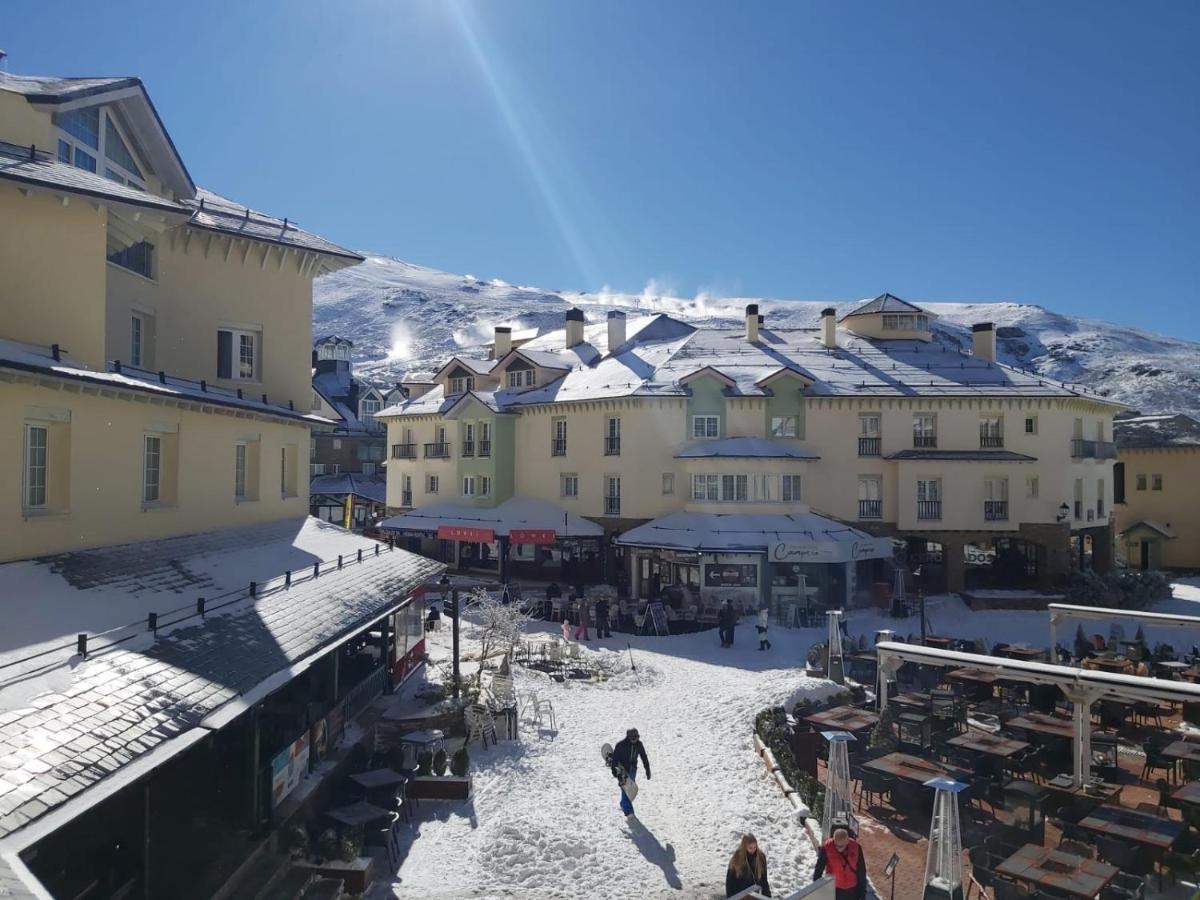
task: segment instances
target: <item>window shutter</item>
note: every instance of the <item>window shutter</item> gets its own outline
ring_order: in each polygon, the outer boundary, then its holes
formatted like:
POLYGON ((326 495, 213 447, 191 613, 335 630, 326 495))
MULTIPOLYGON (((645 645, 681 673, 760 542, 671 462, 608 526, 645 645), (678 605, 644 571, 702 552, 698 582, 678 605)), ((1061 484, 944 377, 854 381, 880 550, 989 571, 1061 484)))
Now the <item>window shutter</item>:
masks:
POLYGON ((218 330, 218 345, 217 378, 232 379, 232 355, 233 337, 232 332, 224 330, 218 330))

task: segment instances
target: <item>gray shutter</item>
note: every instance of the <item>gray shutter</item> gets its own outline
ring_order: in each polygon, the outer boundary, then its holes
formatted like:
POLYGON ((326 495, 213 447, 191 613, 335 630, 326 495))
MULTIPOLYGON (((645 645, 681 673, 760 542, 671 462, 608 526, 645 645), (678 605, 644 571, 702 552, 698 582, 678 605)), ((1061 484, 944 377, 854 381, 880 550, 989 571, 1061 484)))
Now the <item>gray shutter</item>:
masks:
POLYGON ((217 378, 232 379, 232 332, 224 330, 218 330, 218 345, 217 378))

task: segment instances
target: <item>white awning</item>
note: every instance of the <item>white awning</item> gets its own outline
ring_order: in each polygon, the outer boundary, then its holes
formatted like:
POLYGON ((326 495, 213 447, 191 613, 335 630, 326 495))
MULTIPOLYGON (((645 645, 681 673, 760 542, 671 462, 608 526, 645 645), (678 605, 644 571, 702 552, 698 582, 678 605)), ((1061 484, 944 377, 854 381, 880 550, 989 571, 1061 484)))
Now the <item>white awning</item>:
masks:
POLYGON ((379 527, 389 530, 435 534, 441 529, 458 529, 491 531, 496 537, 507 536, 514 530, 529 532, 553 531, 557 538, 601 538, 605 532, 602 527, 549 502, 531 498, 513 497, 492 508, 468 507, 446 501, 429 504, 384 520, 379 527))

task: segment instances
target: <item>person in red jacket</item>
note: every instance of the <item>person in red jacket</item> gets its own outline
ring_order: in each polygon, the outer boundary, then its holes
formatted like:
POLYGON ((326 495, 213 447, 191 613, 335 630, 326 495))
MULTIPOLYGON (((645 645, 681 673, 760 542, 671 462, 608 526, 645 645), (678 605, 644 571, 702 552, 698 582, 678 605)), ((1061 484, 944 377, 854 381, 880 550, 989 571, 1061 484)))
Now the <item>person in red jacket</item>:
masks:
POLYGON ((831 838, 827 839, 818 851, 818 858, 813 877, 814 881, 822 877, 827 871, 834 879, 836 900, 865 900, 867 879, 864 855, 860 844, 850 836, 846 828, 836 828, 831 838))

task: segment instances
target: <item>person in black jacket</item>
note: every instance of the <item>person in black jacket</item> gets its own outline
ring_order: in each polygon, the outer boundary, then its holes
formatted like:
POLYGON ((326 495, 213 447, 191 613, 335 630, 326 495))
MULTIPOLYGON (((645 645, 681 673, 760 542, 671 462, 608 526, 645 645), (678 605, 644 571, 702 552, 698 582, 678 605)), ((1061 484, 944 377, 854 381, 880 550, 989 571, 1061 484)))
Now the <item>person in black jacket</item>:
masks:
POLYGON ((727 869, 725 887, 726 898, 731 897, 751 887, 756 887, 759 894, 766 897, 772 897, 767 874, 767 862, 764 854, 759 850, 756 838, 753 834, 744 834, 738 849, 734 852, 727 869))
POLYGON ((729 601, 725 599, 719 609, 717 617, 721 646, 727 648, 733 646, 734 634, 734 629, 736 622, 736 613, 729 601))
POLYGON ((611 637, 610 622, 610 611, 609 600, 603 595, 597 598, 594 608, 597 638, 611 637))
MULTIPOLYGON (((613 765, 623 768, 628 779, 636 781, 638 759, 640 759, 645 768, 646 779, 651 779, 650 764, 644 746, 640 741, 640 735, 636 728, 627 729, 625 738, 617 743, 612 752, 612 759, 613 765)), ((632 816, 635 811, 624 790, 621 793, 620 807, 625 816, 632 816)))

